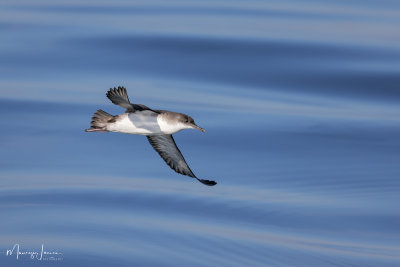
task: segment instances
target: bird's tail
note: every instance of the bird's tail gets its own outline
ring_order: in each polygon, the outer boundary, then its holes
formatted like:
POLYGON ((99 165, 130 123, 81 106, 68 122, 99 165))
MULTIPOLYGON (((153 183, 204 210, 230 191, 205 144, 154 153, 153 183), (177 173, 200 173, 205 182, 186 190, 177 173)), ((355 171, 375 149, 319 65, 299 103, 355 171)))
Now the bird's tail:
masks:
POLYGON ((92 128, 84 130, 87 132, 100 131, 107 131, 107 125, 108 123, 112 123, 115 120, 113 116, 102 110, 97 110, 94 114, 92 118, 91 125, 91 127, 92 128))

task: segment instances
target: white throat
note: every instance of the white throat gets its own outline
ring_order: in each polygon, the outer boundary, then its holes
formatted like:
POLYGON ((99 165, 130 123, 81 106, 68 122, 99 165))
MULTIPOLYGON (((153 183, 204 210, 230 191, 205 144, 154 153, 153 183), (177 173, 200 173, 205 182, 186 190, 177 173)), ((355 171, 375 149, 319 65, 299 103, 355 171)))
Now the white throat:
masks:
POLYGON ((161 116, 158 116, 157 119, 158 124, 161 130, 164 134, 173 134, 182 130, 185 129, 191 128, 191 127, 180 122, 173 122, 166 120, 161 116))

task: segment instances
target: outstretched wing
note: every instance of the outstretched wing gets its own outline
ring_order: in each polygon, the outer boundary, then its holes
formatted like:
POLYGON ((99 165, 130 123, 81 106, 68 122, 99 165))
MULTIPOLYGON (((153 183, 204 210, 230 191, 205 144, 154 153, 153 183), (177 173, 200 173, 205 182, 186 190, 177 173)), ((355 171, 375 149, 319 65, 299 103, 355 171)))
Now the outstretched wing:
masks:
POLYGON ((119 87, 117 88, 113 87, 115 88, 110 88, 106 95, 111 101, 113 103, 120 106, 125 108, 128 110, 134 110, 132 105, 131 104, 125 87, 119 87))
POLYGON ((152 146, 169 166, 178 173, 191 177, 196 179, 202 183, 211 186, 217 183, 214 181, 206 180, 197 178, 191 170, 185 160, 182 154, 176 144, 172 136, 173 135, 153 135, 151 136, 147 136, 149 142, 152 146))
POLYGON ((133 112, 137 110, 141 111, 146 110, 151 110, 151 109, 144 105, 140 104, 134 104, 130 102, 127 92, 125 87, 118 86, 120 87, 116 88, 116 87, 110 89, 106 94, 106 96, 110 99, 112 103, 120 106, 127 109, 127 112, 133 112))

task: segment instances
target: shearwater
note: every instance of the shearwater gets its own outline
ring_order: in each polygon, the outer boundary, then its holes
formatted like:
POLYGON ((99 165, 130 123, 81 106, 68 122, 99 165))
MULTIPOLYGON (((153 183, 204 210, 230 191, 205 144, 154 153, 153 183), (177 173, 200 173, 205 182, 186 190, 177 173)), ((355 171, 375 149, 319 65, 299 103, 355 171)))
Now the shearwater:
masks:
POLYGON ((174 141, 172 134, 180 131, 184 129, 197 129, 205 133, 205 130, 195 124, 194 119, 185 114, 164 110, 154 110, 142 104, 134 104, 130 102, 127 92, 125 87, 114 88, 109 89, 106 95, 113 103, 126 109, 125 113, 118 115, 111 115, 102 110, 96 111, 92 117, 91 128, 84 131, 89 132, 117 132, 129 134, 145 135, 152 146, 169 166, 176 172, 196 179, 200 182, 206 185, 211 186, 216 185, 215 181, 197 178, 186 162, 181 152, 174 141))

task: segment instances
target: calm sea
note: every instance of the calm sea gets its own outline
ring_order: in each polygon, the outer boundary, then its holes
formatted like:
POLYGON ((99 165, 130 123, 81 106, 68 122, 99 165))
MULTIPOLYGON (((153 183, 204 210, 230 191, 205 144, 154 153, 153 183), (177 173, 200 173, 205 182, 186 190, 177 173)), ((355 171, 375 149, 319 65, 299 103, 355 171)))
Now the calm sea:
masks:
POLYGON ((0 266, 400 266, 400 2, 390 0, 284 1, 76 1, 24 0, 0 2, 0 266), (126 87, 132 102, 145 104, 155 109, 167 109, 191 115, 206 132, 186 130, 175 135, 175 139, 193 171, 201 178, 217 180, 217 186, 207 187, 190 178, 174 173, 152 149, 145 137, 112 133, 85 133, 93 113, 100 108, 112 114, 125 112, 104 97, 108 88, 120 85, 126 87))

